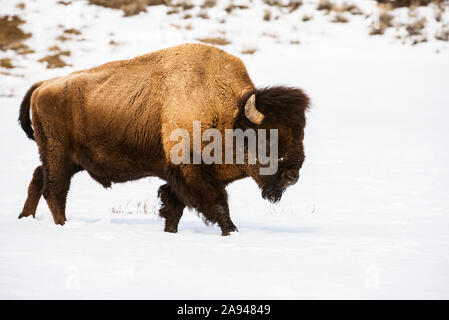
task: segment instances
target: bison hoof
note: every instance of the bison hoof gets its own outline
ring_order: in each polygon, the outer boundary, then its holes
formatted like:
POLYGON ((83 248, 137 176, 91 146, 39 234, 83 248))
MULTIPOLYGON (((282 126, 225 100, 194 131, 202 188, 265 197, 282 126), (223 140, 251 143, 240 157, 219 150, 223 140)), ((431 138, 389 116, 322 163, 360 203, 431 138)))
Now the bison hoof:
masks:
POLYGON ((228 236, 232 233, 230 232, 238 232, 238 230, 234 225, 233 227, 225 229, 222 229, 222 236, 228 236))
POLYGON ((235 226, 231 220, 229 220, 222 223, 220 225, 222 232, 222 236, 229 236, 231 232, 238 232, 238 230, 236 226, 235 226))
POLYGON ((164 231, 165 232, 173 233, 177 233, 178 229, 177 231, 177 227, 171 226, 165 226, 164 231))
POLYGON ((238 232, 237 228, 236 230, 228 231, 230 230, 222 231, 222 236, 230 236, 231 234, 231 232, 238 232))
POLYGON ((18 217, 18 219, 20 219, 24 217, 32 216, 34 219, 35 215, 34 214, 26 213, 27 212, 22 212, 18 217))

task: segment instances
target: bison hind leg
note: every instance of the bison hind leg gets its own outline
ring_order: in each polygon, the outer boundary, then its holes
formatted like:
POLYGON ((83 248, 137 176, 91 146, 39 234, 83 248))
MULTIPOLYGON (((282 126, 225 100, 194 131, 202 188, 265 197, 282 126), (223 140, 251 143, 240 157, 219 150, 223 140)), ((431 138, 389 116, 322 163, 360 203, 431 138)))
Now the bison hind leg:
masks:
POLYGON ((40 199, 42 195, 44 184, 44 173, 43 166, 38 166, 34 171, 33 176, 28 188, 28 194, 23 209, 18 218, 22 218, 24 217, 31 216, 35 217, 35 213, 40 199))
POLYGON ((158 195, 161 201, 161 207, 159 211, 160 216, 165 219, 165 225, 164 232, 176 233, 178 230, 178 225, 183 213, 185 206, 177 197, 173 192, 168 184, 165 184, 160 187, 158 191, 158 195))
POLYGON ((70 186, 71 177, 75 173, 79 171, 78 166, 73 165, 66 163, 60 163, 58 164, 52 163, 48 168, 47 182, 44 187, 43 195, 46 200, 53 217, 55 224, 64 225, 66 221, 66 216, 65 212, 66 206, 66 199, 70 186))
POLYGON ((62 144, 53 142, 50 146, 40 147, 41 158, 44 159, 44 173, 45 181, 43 189, 43 195, 52 214, 55 224, 64 225, 66 220, 66 216, 65 212, 66 206, 66 199, 70 186, 71 178, 75 173, 84 170, 81 166, 75 163, 70 159, 70 155, 62 144))

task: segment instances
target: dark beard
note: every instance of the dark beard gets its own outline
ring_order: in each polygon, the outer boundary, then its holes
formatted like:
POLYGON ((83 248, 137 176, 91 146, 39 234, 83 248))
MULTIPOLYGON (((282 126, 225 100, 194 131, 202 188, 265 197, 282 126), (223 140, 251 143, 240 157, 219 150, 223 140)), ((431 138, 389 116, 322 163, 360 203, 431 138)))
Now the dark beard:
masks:
POLYGON ((281 200, 283 193, 285 189, 280 188, 276 186, 270 185, 262 188, 262 198, 271 202, 272 203, 277 203, 281 200))

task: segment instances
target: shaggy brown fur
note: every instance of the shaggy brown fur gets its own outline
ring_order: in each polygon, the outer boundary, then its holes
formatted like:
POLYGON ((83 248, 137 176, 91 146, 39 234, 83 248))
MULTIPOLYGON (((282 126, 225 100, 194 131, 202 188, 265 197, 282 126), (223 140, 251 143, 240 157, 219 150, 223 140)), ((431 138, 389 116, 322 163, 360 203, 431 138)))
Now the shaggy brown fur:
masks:
POLYGON ((19 121, 27 136, 37 142, 42 164, 36 169, 28 190, 28 197, 20 217, 34 215, 40 196, 44 195, 56 224, 62 224, 66 221, 65 206, 71 178, 78 171, 85 170, 97 181, 107 188, 114 183, 156 176, 168 182, 159 188, 161 203, 160 216, 166 219, 165 232, 176 232, 184 207, 196 209, 207 223, 218 223, 224 236, 237 229, 230 218, 225 185, 250 175, 261 187, 263 197, 275 202, 279 200, 286 187, 296 182, 304 156, 302 141, 304 137, 305 111, 310 103, 307 97, 300 89, 281 87, 255 89, 240 59, 216 48, 200 44, 186 44, 158 51, 129 60, 114 62, 34 84, 26 94, 21 105, 19 121), (225 129, 254 127, 279 129, 279 156, 283 157, 277 173, 271 176, 259 176, 258 165, 239 164, 191 164, 173 165, 169 159, 170 150, 177 141, 170 141, 170 134, 174 129, 183 128, 192 133, 193 120, 200 120, 204 128, 215 127, 224 134, 225 129), (246 118, 243 109, 248 98, 254 92, 256 96, 256 106, 265 116, 262 123, 257 126, 246 118))
POLYGON ((263 176, 258 174, 259 166, 248 166, 247 172, 258 184, 262 191, 262 197, 273 202, 278 202, 286 188, 292 180, 295 182, 299 179, 299 169, 301 168, 305 158, 303 144, 304 134, 304 130, 306 123, 305 113, 310 104, 308 96, 299 88, 285 87, 266 87, 268 88, 255 89, 245 94, 240 100, 238 104, 239 108, 239 112, 234 123, 234 129, 239 128, 244 130, 251 127, 256 129, 256 126, 247 119, 244 114, 244 109, 246 101, 252 93, 255 93, 257 109, 265 116, 263 121, 257 128, 260 129, 269 129, 274 128, 278 129, 279 135, 278 147, 279 165, 277 173, 271 176, 263 176))

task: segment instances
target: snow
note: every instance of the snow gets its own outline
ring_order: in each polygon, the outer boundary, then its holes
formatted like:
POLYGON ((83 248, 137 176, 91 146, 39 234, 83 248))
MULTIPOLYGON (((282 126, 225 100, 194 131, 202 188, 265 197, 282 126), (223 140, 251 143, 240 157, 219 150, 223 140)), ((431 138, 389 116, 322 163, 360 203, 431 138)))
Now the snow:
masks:
MULTIPOLYGON (((269 23, 262 20, 263 7, 258 1, 251 10, 236 10, 219 24, 222 2, 209 12, 210 19, 193 18, 187 21, 176 15, 165 16, 166 8, 158 5, 134 17, 123 18, 121 11, 86 5, 86 1, 75 1, 69 6, 56 5, 54 1, 29 1, 24 14, 14 7, 17 2, 11 1, 4 8, 4 12, 21 14, 27 22, 22 28, 34 34, 26 43, 37 52, 26 57, 14 56, 17 67, 8 75, 0 74, 0 143, 2 154, 0 161, 0 299, 132 298, 143 299, 299 299, 308 298, 449 299, 449 161, 448 92, 449 54, 446 43, 434 41, 414 46, 404 45, 387 37, 370 37, 363 17, 353 16, 349 24, 334 24, 309 1, 296 12, 269 23), (305 143, 307 157, 298 183, 287 191, 279 206, 263 201, 254 182, 248 179, 234 183, 228 188, 232 218, 240 232, 221 238, 218 227, 206 227, 194 212, 185 211, 177 234, 163 233, 163 220, 157 218, 158 202, 156 194, 161 181, 155 178, 114 185, 112 189, 105 190, 85 173, 79 173, 73 178, 67 206, 68 221, 64 227, 54 225, 45 201, 41 199, 36 218, 18 219, 33 170, 39 163, 36 145, 27 139, 16 122, 21 98, 33 82, 113 60, 125 58, 206 36, 216 36, 221 29, 232 43, 221 48, 242 57, 256 85, 287 84, 303 87, 312 98, 313 106, 308 115, 305 143), (72 66, 61 69, 47 69, 37 61, 54 44, 73 53, 67 60, 72 66), (80 39, 58 43, 54 39, 63 32, 59 25, 81 29, 80 39), (305 12, 313 12, 314 20, 297 24, 305 12), (248 46, 257 48, 255 55, 244 55, 239 52, 248 46), (193 30, 176 29, 171 24, 192 24, 193 30), (120 44, 114 47, 107 43, 112 39, 120 44), (264 36, 263 32, 278 35, 274 38, 264 36), (300 40, 300 45, 289 44, 294 39, 300 40)), ((364 1, 364 7, 373 8, 373 1, 364 1)))

